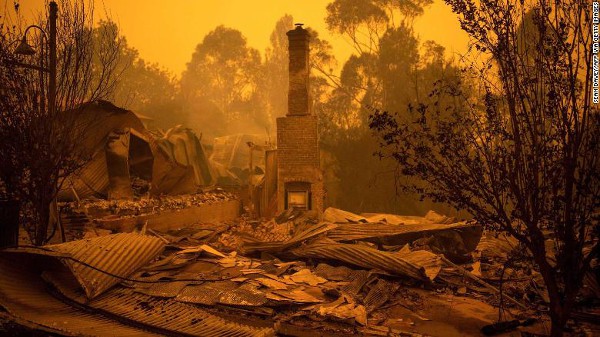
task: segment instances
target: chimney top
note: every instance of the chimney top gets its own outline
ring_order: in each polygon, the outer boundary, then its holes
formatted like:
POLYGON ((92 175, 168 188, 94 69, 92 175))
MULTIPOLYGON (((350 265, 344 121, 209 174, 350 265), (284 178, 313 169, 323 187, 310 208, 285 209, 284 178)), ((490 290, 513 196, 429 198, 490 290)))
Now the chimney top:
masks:
POLYGON ((308 30, 303 29, 301 23, 297 23, 296 28, 287 32, 289 43, 289 80, 288 103, 288 116, 311 115, 309 100, 309 77, 310 73, 309 60, 309 50, 310 35, 308 30))
POLYGON ((307 30, 303 28, 304 23, 295 23, 295 29, 290 30, 286 33, 290 38, 295 39, 309 39, 309 35, 308 30, 307 30))

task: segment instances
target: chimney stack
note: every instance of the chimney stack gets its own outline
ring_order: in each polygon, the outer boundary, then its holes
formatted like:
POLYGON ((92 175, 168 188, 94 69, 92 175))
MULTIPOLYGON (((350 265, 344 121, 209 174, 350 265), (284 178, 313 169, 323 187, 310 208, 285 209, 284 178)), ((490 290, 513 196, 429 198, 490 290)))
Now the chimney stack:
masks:
POLYGON ((300 24, 296 24, 296 28, 287 33, 289 40, 289 79, 288 111, 286 116, 277 118, 277 211, 281 212, 287 209, 297 208, 315 212, 321 218, 324 205, 324 189, 323 172, 320 165, 320 157, 318 123, 318 117, 311 113, 309 94, 309 44, 310 36, 307 30, 303 29, 300 24))
POLYGON ((309 63, 309 44, 310 36, 307 30, 303 29, 301 24, 297 23, 295 29, 287 32, 289 43, 289 83, 288 106, 288 116, 311 115, 309 100, 309 76, 310 72, 309 63))

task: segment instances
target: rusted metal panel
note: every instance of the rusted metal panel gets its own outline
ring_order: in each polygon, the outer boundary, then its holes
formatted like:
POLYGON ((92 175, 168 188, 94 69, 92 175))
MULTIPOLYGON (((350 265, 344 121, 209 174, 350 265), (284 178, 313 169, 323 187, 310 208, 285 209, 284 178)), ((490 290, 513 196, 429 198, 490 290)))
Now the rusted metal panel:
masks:
POLYGON ((156 297, 167 298, 174 298, 186 287, 189 282, 185 281, 175 281, 173 282, 158 282, 153 284, 147 288, 143 288, 136 290, 137 292, 156 297))
POLYGON ((194 132, 190 129, 177 126, 166 131, 164 137, 156 140, 160 147, 168 153, 171 159, 184 166, 190 166, 193 168, 196 186, 207 186, 213 183, 214 178, 211 172, 211 168, 204 150, 199 139, 194 132))
POLYGON ((108 199, 133 199, 133 190, 131 184, 129 157, 130 137, 128 130, 114 130, 108 133, 105 147, 106 155, 106 161, 107 175, 109 180, 108 199))
POLYGON ((433 211, 429 211, 424 217, 420 216, 410 216, 393 214, 377 213, 368 213, 356 214, 343 210, 331 207, 329 207, 324 212, 323 217, 324 221, 336 223, 381 223, 393 225, 410 225, 433 224, 449 224, 457 222, 452 218, 439 214, 433 211))
MULTIPOLYGON (((263 145, 268 143, 268 140, 266 136, 258 134, 237 134, 219 137, 214 139, 213 151, 210 157, 210 159, 223 165, 228 169, 235 168, 247 168, 249 161, 249 153, 247 143, 251 142, 257 145, 263 145)), ((256 165, 262 167, 264 162, 264 151, 258 151, 253 154, 256 165)))
POLYGON ((488 232, 483 235, 480 241, 475 250, 476 255, 480 258, 491 259, 507 259, 511 252, 518 248, 519 243, 516 239, 505 234, 495 235, 488 232))
POLYGON ((349 223, 368 222, 365 218, 359 215, 346 211, 332 207, 328 207, 323 214, 323 219, 326 221, 336 223, 349 223))
POLYGON ((158 145, 156 141, 151 140, 150 144, 155 157, 152 172, 152 188, 151 193, 156 195, 165 194, 175 195, 195 192, 197 189, 195 182, 193 167, 189 166, 185 166, 176 162, 158 145))
POLYGON ((89 301, 67 271, 50 273, 46 279, 61 295, 87 309, 83 311, 70 306, 52 296, 47 290, 47 286, 40 277, 38 266, 49 266, 39 262, 40 257, 50 262, 55 261, 52 256, 36 256, 32 254, 23 254, 5 253, 0 256, 0 305, 8 311, 10 318, 28 326, 67 336, 115 336, 134 337, 167 335, 194 336, 229 336, 233 337, 258 336, 273 336, 274 332, 271 326, 252 326, 233 322, 213 315, 197 307, 168 299, 162 299, 137 293, 132 289, 119 287, 89 301), (19 257, 19 263, 14 263, 15 257, 19 257))
MULTIPOLYGON (((109 186, 109 176, 106 158, 106 154, 104 150, 109 133, 116 130, 134 129, 143 134, 147 132, 138 117, 133 112, 115 106, 109 102, 100 100, 86 103, 79 107, 65 112, 67 114, 73 114, 73 118, 77 119, 78 124, 85 128, 81 132, 85 133, 85 137, 81 140, 81 145, 86 154, 92 156, 92 160, 77 173, 69 177, 69 181, 64 186, 67 188, 73 187, 80 198, 84 199, 93 196, 106 198, 109 186)), ((63 196, 66 196, 69 192, 64 190, 63 196)))

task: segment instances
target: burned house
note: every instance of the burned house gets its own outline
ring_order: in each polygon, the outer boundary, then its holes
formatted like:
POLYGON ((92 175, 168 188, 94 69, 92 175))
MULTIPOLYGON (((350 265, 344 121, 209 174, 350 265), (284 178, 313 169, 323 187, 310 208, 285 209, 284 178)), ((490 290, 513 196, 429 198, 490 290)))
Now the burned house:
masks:
POLYGON ((213 184, 213 176, 208 160, 198 139, 189 129, 174 128, 161 135, 153 134, 147 130, 141 120, 134 112, 120 108, 107 101, 88 102, 81 107, 64 113, 77 114, 77 118, 86 128, 81 148, 90 159, 80 171, 68 178, 59 196, 61 200, 84 199, 92 197, 104 199, 130 199, 139 193, 156 195, 165 194, 182 194, 195 192, 199 186, 205 186, 213 184))

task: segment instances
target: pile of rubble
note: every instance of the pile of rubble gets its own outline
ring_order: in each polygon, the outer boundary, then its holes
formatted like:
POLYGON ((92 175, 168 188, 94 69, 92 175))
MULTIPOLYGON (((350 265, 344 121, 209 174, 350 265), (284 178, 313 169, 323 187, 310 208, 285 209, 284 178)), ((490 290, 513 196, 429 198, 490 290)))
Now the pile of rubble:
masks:
POLYGON ((179 210, 191 207, 204 205, 222 201, 233 200, 237 197, 232 193, 217 188, 210 190, 193 194, 175 195, 174 196, 168 195, 152 198, 143 198, 136 200, 117 200, 89 199, 83 200, 78 203, 69 203, 68 208, 81 208, 86 209, 89 215, 94 218, 99 218, 105 216, 134 216, 168 210, 179 210))
MULTIPOLYGON (((292 210, 266 222, 243 218, 221 225, 199 224, 161 233, 149 228, 145 233, 115 234, 36 249, 32 248, 6 252, 0 255, 0 263, 6 272, 0 279, 0 295, 8 295, 0 305, 22 320, 44 326, 52 323, 27 313, 31 303, 21 303, 18 292, 3 294, 6 288, 17 289, 33 277, 16 267, 14 261, 38 270, 43 280, 34 282, 40 287, 53 289, 52 296, 100 317, 116 320, 114 329, 141 329, 146 334, 220 336, 266 336, 270 335, 305 336, 363 335, 368 336, 478 335, 481 331, 492 334, 519 327, 523 333, 543 332, 547 326, 541 313, 547 302, 542 284, 530 265, 526 268, 516 263, 506 264, 519 248, 515 240, 485 231, 475 222, 457 221, 430 211, 424 218, 381 214, 358 215, 329 208, 320 222, 303 212, 292 210), (38 263, 30 254, 62 261, 63 269, 48 263, 38 263)), ((68 320, 61 323, 58 319, 53 322, 69 333, 81 333, 83 328, 68 320)))

